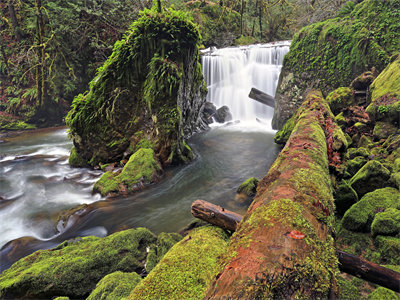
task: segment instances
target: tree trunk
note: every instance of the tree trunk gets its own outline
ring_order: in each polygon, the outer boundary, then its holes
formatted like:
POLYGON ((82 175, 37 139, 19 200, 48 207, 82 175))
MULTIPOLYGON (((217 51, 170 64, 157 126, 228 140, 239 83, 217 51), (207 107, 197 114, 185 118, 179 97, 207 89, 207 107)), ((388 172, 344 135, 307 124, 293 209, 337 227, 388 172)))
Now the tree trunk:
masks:
POLYGON ((206 298, 256 299, 260 298, 293 299, 300 297, 310 299, 333 297, 337 292, 336 277, 338 265, 334 243, 331 233, 334 229, 334 204, 329 170, 327 142, 324 130, 326 119, 335 120, 328 105, 319 91, 312 91, 298 110, 297 123, 289 140, 268 173, 258 185, 256 196, 231 240, 231 244, 222 263, 223 268, 210 287, 206 298))
MULTIPOLYGON (((339 262, 339 269, 344 272, 390 289, 396 292, 400 292, 400 273, 391 270, 374 263, 362 259, 347 253, 341 251, 337 251, 337 255, 339 262)), ((192 205, 192 215, 211 224, 218 226, 226 230, 235 231, 237 224, 241 221, 242 216, 211 203, 201 200, 196 200, 192 205)))
POLYGON ((255 88, 252 88, 249 94, 249 98, 250 98, 270 107, 274 108, 275 102, 274 97, 255 88))
POLYGON ((17 41, 21 41, 21 33, 20 29, 16 15, 14 7, 14 0, 9 0, 8 3, 8 8, 14 32, 17 41))
POLYGON ((243 34, 243 17, 245 5, 246 4, 245 0, 242 0, 241 3, 240 21, 240 33, 242 37, 243 34))
POLYGON ((36 69, 37 98, 37 102, 40 108, 46 103, 47 94, 46 81, 46 61, 44 39, 45 32, 44 29, 44 22, 42 13, 42 9, 41 0, 35 0, 36 7, 37 13, 37 45, 38 65, 36 69))
POLYGON ((263 10, 263 0, 259 0, 259 20, 260 34, 260 38, 262 41, 263 37, 262 20, 263 10))

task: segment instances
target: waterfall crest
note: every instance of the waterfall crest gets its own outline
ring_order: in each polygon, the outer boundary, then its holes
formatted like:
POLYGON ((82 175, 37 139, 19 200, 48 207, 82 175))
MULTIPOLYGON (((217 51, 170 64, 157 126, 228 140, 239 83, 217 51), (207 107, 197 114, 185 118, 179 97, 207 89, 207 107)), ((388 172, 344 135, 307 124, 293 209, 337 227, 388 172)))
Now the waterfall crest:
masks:
POLYGON ((286 41, 267 44, 263 44, 232 48, 212 49, 203 51, 202 60, 203 73, 208 89, 207 101, 214 103, 218 107, 225 105, 229 107, 234 119, 244 121, 253 121, 257 118, 271 120, 273 115, 273 109, 257 102, 249 98, 248 95, 252 87, 274 96, 278 82, 284 56, 289 51, 290 41, 286 41))

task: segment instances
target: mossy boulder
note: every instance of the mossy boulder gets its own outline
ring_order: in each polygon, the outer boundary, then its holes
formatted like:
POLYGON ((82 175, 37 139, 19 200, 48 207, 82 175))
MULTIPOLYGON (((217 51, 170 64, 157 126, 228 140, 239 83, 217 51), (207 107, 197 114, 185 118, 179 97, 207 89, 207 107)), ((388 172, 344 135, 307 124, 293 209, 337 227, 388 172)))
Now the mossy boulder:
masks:
POLYGON ((378 287, 378 288, 368 295, 367 300, 398 300, 399 298, 394 291, 388 289, 383 287, 378 287))
POLYGON ((143 281, 137 285, 130 295, 128 299, 203 299, 206 291, 213 278, 217 275, 218 258, 226 249, 229 238, 225 231, 219 228, 210 226, 203 226, 192 231, 182 240, 175 245, 168 251, 157 265, 143 281))
POLYGON ((156 244, 151 247, 147 256, 146 263, 146 271, 149 273, 169 250, 170 248, 182 239, 182 235, 175 233, 165 233, 163 232, 158 235, 156 244))
POLYGON ((400 191, 400 172, 396 172, 392 174, 391 173, 391 177, 390 180, 394 186, 398 188, 400 191))
POLYGON ((126 299, 130 293, 142 279, 138 274, 134 272, 130 273, 126 273, 119 271, 112 273, 107 275, 97 283, 96 288, 92 291, 87 300, 103 300, 122 299, 126 299))
POLYGON ((358 156, 352 159, 347 162, 347 171, 352 175, 356 174, 367 162, 367 160, 365 157, 361 156, 358 156))
POLYGON ((76 151, 75 147, 73 147, 70 152, 69 160, 68 161, 70 166, 73 167, 82 167, 89 166, 86 160, 83 159, 76 151))
POLYGON ((400 191, 394 188, 389 187, 385 188, 376 190, 367 194, 363 197, 358 202, 353 205, 347 210, 342 219, 343 227, 349 230, 356 231, 366 232, 370 232, 371 228, 372 221, 374 220, 376 214, 390 208, 400 209, 400 191))
POLYGON ((366 149, 368 149, 372 147, 373 143, 370 137, 365 135, 361 135, 361 136, 357 144, 358 147, 362 147, 366 149))
POLYGON ((11 131, 25 130, 32 129, 36 129, 36 126, 25 122, 17 117, 16 116, 1 112, 0 115, 0 132, 11 131))
POLYGON ((361 299, 361 295, 357 287, 349 281, 341 277, 338 278, 339 292, 339 296, 338 298, 342 300, 352 300, 361 299))
POLYGON ((252 177, 248 179, 239 186, 237 190, 237 193, 242 193, 249 197, 251 197, 255 195, 257 190, 257 188, 259 181, 257 178, 253 177, 252 177))
POLYGON ((159 12, 155 9, 143 11, 121 40, 116 42, 112 53, 103 66, 98 69, 97 75, 90 84, 88 91, 75 97, 71 109, 66 118, 70 136, 74 144, 77 154, 91 166, 119 161, 133 150, 137 150, 137 144, 144 139, 149 141, 159 162, 164 166, 190 161, 193 154, 183 138, 190 135, 204 125, 201 120, 201 110, 205 101, 206 89, 199 60, 199 46, 201 38, 197 27, 184 12, 169 9, 159 12))
POLYGON ((382 139, 386 139, 391 135, 396 133, 398 129, 397 126, 396 126, 392 124, 391 123, 378 121, 375 125, 373 131, 374 138, 378 140, 382 139))
MULTIPOLYGON (((371 225, 371 232, 373 236, 381 235, 390 236, 395 236, 400 234, 400 210, 393 208, 387 208, 384 212, 380 212, 376 214, 374 219, 371 225)), ((398 200, 400 203, 400 196, 398 200)))
POLYGON ((295 118, 296 114, 295 114, 289 119, 288 119, 280 130, 275 134, 274 139, 275 143, 282 145, 285 145, 291 134, 294 128, 296 123, 295 118))
POLYGON ((48 298, 61 295, 73 298, 85 298, 95 287, 97 282, 106 275, 117 271, 130 272, 141 272, 144 268, 144 260, 147 254, 146 248, 155 242, 155 236, 148 230, 144 228, 138 228, 115 233, 105 238, 100 238, 92 236, 65 241, 55 248, 48 250, 40 250, 18 261, 0 275, 0 298, 48 298))
POLYGON ((363 156, 361 157, 368 158, 370 155, 370 151, 367 149, 363 147, 358 147, 360 148, 349 148, 348 150, 349 158, 352 159, 358 156, 363 156))
POLYGON ((390 177, 390 171, 386 168, 379 162, 375 160, 367 162, 350 180, 350 184, 357 193, 360 199, 362 197, 367 193, 388 186, 390 177))
POLYGON ((335 191, 334 193, 334 197, 336 209, 336 213, 339 215, 343 215, 350 207, 358 201, 358 197, 356 192, 354 190, 346 181, 342 181, 342 182, 335 191))
POLYGON ((351 83, 351 88, 357 91, 365 91, 369 89, 369 87, 376 77, 377 76, 373 73, 375 72, 367 71, 360 75, 355 78, 351 83))
POLYGON ((384 264, 399 265, 400 265, 400 256, 398 255, 400 252, 400 238, 396 237, 388 236, 384 236, 378 235, 375 239, 374 243, 377 250, 380 254, 381 259, 384 264))
POLYGON ((161 167, 154 157, 154 152, 152 149, 144 148, 139 148, 131 157, 120 173, 106 172, 95 184, 93 190, 100 193, 102 195, 107 195, 111 193, 124 192, 131 192, 142 188, 143 185, 152 183, 158 179, 161 169, 161 167))
POLYGON ((388 64, 392 55, 398 52, 400 45, 400 4, 396 1, 364 0, 344 14, 339 17, 312 24, 303 28, 294 35, 289 53, 285 56, 275 98, 275 109, 272 123, 273 129, 281 129, 283 125, 296 110, 305 99, 306 94, 312 89, 319 88, 326 95, 337 88, 349 86, 353 79, 360 74, 375 67, 377 72, 381 72, 388 64))
POLYGON ((353 92, 351 88, 345 87, 341 87, 328 94, 328 95, 326 99, 327 100, 332 111, 335 115, 339 114, 343 108, 349 107, 350 106, 355 105, 355 100, 353 92))

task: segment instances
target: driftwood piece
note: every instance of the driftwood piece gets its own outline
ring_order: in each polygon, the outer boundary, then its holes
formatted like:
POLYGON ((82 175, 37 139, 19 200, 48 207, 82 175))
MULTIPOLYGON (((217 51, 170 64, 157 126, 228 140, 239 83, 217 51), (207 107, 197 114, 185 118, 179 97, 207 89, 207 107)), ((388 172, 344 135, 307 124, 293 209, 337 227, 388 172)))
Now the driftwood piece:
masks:
MULTIPOLYGON (((396 292, 400 292, 400 273, 394 271, 371 262, 367 261, 355 256, 341 251, 337 251, 337 255, 340 263, 339 267, 340 271, 344 272, 379 285, 392 290, 396 292)), ((212 224, 227 230, 235 231, 237 224, 241 221, 242 216, 226 209, 203 200, 196 200, 192 205, 192 212, 193 216, 212 224)))
POLYGON ((248 97, 270 107, 274 108, 275 102, 274 97, 255 88, 252 88, 248 97))

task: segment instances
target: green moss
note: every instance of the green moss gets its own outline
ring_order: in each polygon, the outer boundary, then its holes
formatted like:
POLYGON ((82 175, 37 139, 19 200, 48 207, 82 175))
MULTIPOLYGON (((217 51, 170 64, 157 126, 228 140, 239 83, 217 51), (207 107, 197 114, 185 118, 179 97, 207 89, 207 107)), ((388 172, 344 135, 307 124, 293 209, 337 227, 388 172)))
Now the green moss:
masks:
POLYGON ((390 264, 399 265, 400 263, 400 256, 397 254, 400 253, 400 238, 397 237, 381 236, 380 235, 375 238, 375 244, 377 251, 381 254, 382 262, 385 264, 390 264))
POLYGON ((77 152, 75 148, 76 147, 73 147, 70 152, 69 161, 68 161, 70 166, 75 167, 84 167, 88 166, 88 164, 85 159, 82 158, 77 152))
POLYGON ((347 171, 352 175, 356 174, 367 162, 367 160, 366 158, 361 156, 358 156, 352 159, 347 162, 347 171))
POLYGON ((69 299, 71 298, 62 296, 60 297, 55 298, 52 300, 71 300, 69 299))
POLYGON ((246 195, 250 197, 255 195, 257 190, 257 186, 259 181, 257 178, 253 177, 251 177, 241 184, 237 190, 237 193, 243 193, 246 195))
POLYGON ((205 295, 207 288, 218 272, 216 268, 217 266, 218 257, 225 251, 227 244, 228 236, 222 229, 210 226, 204 226, 191 231, 188 236, 172 247, 150 273, 130 294, 129 299, 202 299, 205 295))
POLYGON ((371 98, 373 102, 377 99, 389 93, 394 93, 398 97, 400 97, 400 53, 396 59, 385 68, 374 81, 370 86, 371 98))
POLYGON ((367 148, 361 147, 357 148, 352 148, 348 149, 349 158, 352 159, 358 156, 363 156, 361 157, 368 158, 370 155, 370 153, 367 148))
POLYGON ((392 174, 390 179, 394 186, 396 186, 400 191, 400 172, 396 172, 392 174))
POLYGON ((368 295, 367 300, 384 300, 382 299, 389 300, 398 300, 398 297, 395 292, 386 288, 380 287, 378 287, 378 288, 368 295))
POLYGON ((286 121, 282 129, 278 131, 275 135, 274 139, 275 143, 282 145, 285 145, 291 134, 295 126, 296 122, 296 114, 294 114, 290 119, 286 121))
POLYGON ((378 189, 367 194, 363 197, 346 212, 343 218, 343 227, 349 230, 356 231, 369 232, 371 228, 371 224, 376 214, 381 211, 389 208, 393 208, 400 209, 400 204, 398 200, 400 196, 400 191, 394 188, 386 187, 388 188, 378 189))
POLYGON ((373 143, 370 137, 366 136, 367 135, 362 135, 359 140, 358 143, 358 147, 362 147, 366 149, 368 149, 372 147, 373 143))
MULTIPOLYGON (((365 233, 355 232, 348 230, 343 226, 342 221, 338 221, 336 231, 336 240, 337 248, 353 255, 360 256, 364 254, 366 249, 371 249, 373 246, 373 242, 369 234, 365 233)), ((374 261, 378 263, 380 261, 374 261)))
POLYGON ((146 148, 141 148, 132 155, 120 174, 110 172, 106 172, 95 184, 93 189, 95 192, 99 192, 103 195, 106 195, 112 192, 118 192, 122 186, 126 186, 127 191, 131 192, 135 190, 135 184, 148 184, 154 181, 161 170, 159 163, 154 159, 154 150, 146 148))
MULTIPOLYGON (((382 235, 392 235, 394 236, 400 234, 400 210, 393 208, 387 208, 384 212, 380 212, 376 214, 374 219, 371 225, 371 232, 373 236, 382 235)), ((399 206, 400 208, 400 203, 399 206)))
POLYGON ((254 37, 250 36, 243 36, 243 35, 241 36, 235 40, 235 45, 237 46, 248 45, 255 44, 257 41, 254 37))
POLYGON ((346 280, 341 277, 340 276, 338 280, 339 290, 339 299, 344 300, 356 300, 361 299, 361 295, 357 287, 350 282, 351 281, 346 280))
POLYGON ((390 269, 396 272, 400 273, 400 265, 383 265, 383 267, 390 269))
POLYGON ((326 98, 332 111, 335 115, 339 114, 343 108, 346 108, 350 106, 355 105, 355 99, 353 93, 353 92, 350 88, 346 87, 340 87, 329 94, 326 98))
POLYGON ((389 137, 390 135, 395 134, 398 129, 397 126, 390 124, 390 123, 378 121, 375 125, 373 130, 373 134, 376 139, 385 139, 389 137))
POLYGON ((352 187, 357 193, 360 198, 367 193, 375 190, 381 188, 385 187, 389 185, 390 171, 386 168, 379 162, 374 160, 368 162, 351 178, 350 183, 352 187))
MULTIPOLYGON (((341 113, 340 113, 335 117, 335 121, 336 121, 338 125, 342 127, 346 125, 347 122, 345 117, 344 116, 342 111, 341 113)), ((350 139, 351 141, 351 138, 350 139)))
POLYGON ((86 300, 101 300, 126 299, 130 293, 142 279, 138 274, 134 272, 130 273, 126 273, 118 271, 107 275, 97 283, 96 287, 89 296, 86 300))
POLYGON ((334 194, 335 203, 336 209, 337 214, 342 215, 354 204, 358 201, 358 197, 357 194, 346 181, 342 181, 342 182, 335 191, 334 194))
POLYGON ((170 248, 182 239, 182 236, 176 233, 160 233, 157 238, 157 242, 156 243, 149 251, 146 261, 146 271, 149 273, 169 250, 170 248))
POLYGON ((146 248, 155 242, 155 236, 145 228, 137 228, 116 233, 104 238, 90 237, 78 238, 64 242, 54 249, 38 251, 18 261, 0 275, 0 298, 23 298, 27 297, 36 298, 50 298, 61 294, 73 298, 82 298, 88 296, 99 280, 108 274, 117 271, 131 272, 135 271, 140 272, 144 268, 143 261, 146 256, 146 248))

